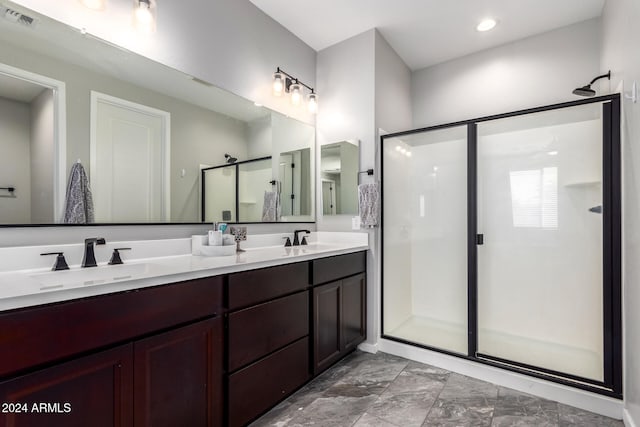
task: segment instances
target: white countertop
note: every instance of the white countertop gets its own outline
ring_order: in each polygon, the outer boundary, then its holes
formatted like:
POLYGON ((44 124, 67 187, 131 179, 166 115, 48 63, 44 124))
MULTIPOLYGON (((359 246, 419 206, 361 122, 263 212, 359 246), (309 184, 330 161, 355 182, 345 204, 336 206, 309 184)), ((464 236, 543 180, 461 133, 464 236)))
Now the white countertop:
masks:
MULTIPOLYGON (((283 235, 256 235, 241 246, 247 251, 230 256, 209 257, 192 256, 190 252, 190 239, 173 239, 168 241, 116 242, 109 245, 106 250, 96 249, 102 256, 97 256, 99 267, 82 269, 68 260, 71 270, 53 272, 50 268, 30 268, 18 270, 9 270, 10 261, 0 265, 0 311, 39 305, 183 281, 261 268, 368 250, 368 233, 347 233, 317 232, 312 234, 308 246, 284 247, 281 242, 276 246, 273 242, 279 242, 283 235), (123 265, 106 265, 107 251, 110 256, 112 247, 126 247, 146 258, 134 258, 128 253, 122 252, 123 265)), ((77 255, 78 250, 83 250, 83 245, 65 245, 64 248, 50 246, 44 247, 0 248, 0 258, 14 258, 14 265, 25 266, 24 257, 36 257, 33 262, 42 265, 40 253, 60 250, 77 255)), ((47 264, 51 265, 55 257, 46 259, 47 264)))

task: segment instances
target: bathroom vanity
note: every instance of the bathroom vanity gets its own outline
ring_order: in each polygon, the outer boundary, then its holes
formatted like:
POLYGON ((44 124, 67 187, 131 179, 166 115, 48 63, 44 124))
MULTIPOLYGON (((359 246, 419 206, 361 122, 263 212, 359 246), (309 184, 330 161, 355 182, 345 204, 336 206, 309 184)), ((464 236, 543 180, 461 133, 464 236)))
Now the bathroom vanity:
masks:
MULTIPOLYGON (((1 311, 2 336, 0 343, 0 425, 26 425, 69 426, 78 425, 107 426, 181 425, 198 426, 242 426, 258 417, 356 347, 366 337, 365 294, 366 247, 343 245, 342 250, 315 250, 311 248, 284 259, 271 261, 274 265, 258 268, 261 263, 244 262, 228 268, 234 271, 221 273, 214 268, 197 272, 201 277, 188 280, 174 280, 189 274, 170 276, 172 282, 1 311)), ((253 251, 270 253, 282 257, 283 247, 253 251)), ((168 280, 166 275, 156 280, 168 280)))

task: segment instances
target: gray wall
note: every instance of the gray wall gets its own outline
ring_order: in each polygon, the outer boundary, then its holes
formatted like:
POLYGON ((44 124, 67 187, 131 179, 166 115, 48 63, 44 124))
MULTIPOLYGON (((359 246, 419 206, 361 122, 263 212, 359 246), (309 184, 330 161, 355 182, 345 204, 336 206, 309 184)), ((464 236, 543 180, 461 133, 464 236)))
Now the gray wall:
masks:
POLYGON ((48 224, 54 222, 53 178, 54 146, 54 132, 55 128, 54 117, 54 107, 53 90, 47 88, 31 102, 31 148, 30 152, 31 184, 31 222, 37 224, 48 224))
POLYGON ((594 19, 476 53, 414 72, 412 79, 413 113, 413 128, 457 121, 571 100, 577 97, 570 92, 575 88, 588 83, 600 70, 600 19, 594 19))
POLYGON ((0 132, 2 136, 2 153, 0 153, 0 187, 13 186, 17 189, 14 193, 15 197, 3 197, 10 194, 5 190, 0 190, 0 217, 5 218, 7 223, 22 223, 31 221, 31 197, 30 156, 30 106, 25 103, 0 97, 0 132))
MULTIPOLYGON (((626 412, 625 417, 629 426, 640 426, 640 345, 640 311, 638 307, 640 300, 640 133, 640 103, 633 103, 625 98, 623 102, 623 145, 622 150, 623 172, 623 270, 624 334, 623 339, 625 347, 624 356, 624 391, 626 412)), ((608 0, 603 11, 602 72, 611 69, 612 73, 611 83, 604 81, 602 89, 623 90, 629 95, 633 81, 640 83, 640 57, 637 44, 640 39, 640 3, 636 0, 608 0)))

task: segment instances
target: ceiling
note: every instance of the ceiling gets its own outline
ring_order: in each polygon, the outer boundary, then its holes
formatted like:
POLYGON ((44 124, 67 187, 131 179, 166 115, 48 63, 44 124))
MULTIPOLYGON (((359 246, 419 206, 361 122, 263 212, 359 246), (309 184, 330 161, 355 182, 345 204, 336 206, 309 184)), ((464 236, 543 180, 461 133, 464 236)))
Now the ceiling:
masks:
POLYGON ((254 4, 314 49, 318 51, 373 28, 377 28, 383 36, 411 69, 416 70, 469 54, 596 17, 601 15, 605 0, 346 0, 304 0, 293 5, 290 0, 249 0, 254 4), (492 17, 498 21, 498 26, 492 31, 480 33, 475 30, 476 25, 486 17, 492 17))

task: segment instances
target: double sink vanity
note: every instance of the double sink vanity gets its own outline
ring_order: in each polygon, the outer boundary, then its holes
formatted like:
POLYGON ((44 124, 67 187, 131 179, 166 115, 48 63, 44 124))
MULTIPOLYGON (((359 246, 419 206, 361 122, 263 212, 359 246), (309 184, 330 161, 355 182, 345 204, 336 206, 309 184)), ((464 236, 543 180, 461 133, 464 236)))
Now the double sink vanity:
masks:
POLYGON ((366 233, 319 233, 312 233, 307 246, 282 247, 282 235, 253 235, 244 243, 245 252, 223 257, 191 256, 190 239, 108 243, 95 249, 99 267, 80 269, 75 264, 83 245, 0 249, 5 256, 0 275, 0 323, 3 329, 0 344, 0 400, 6 407, 0 414, 0 425, 95 426, 187 426, 241 426, 251 422, 352 350, 366 338, 366 233), (39 267, 8 271, 8 265, 18 266, 33 253, 64 249, 72 269, 55 272, 39 267), (124 245, 133 249, 122 256, 123 265, 105 265, 113 249, 124 245))

